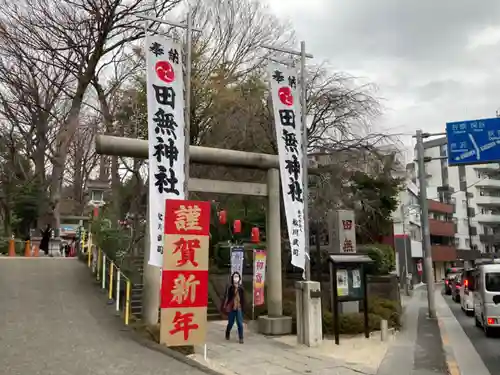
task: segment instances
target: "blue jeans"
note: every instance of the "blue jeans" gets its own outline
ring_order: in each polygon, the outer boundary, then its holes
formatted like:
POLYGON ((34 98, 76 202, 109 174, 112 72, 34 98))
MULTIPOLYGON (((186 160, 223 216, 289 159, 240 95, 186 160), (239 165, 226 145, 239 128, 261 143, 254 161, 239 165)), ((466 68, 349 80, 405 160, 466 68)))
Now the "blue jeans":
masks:
POLYGON ((242 340, 243 338, 243 315, 241 310, 234 310, 228 313, 228 322, 226 330, 226 336, 229 337, 230 333, 235 322, 236 321, 239 339, 242 340))

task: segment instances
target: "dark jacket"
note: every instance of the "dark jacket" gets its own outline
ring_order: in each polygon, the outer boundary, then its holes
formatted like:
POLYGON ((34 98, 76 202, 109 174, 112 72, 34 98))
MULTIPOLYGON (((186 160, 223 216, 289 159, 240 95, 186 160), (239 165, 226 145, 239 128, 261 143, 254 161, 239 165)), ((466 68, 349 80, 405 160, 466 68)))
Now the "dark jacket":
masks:
POLYGON ((48 251, 49 247, 49 243, 51 235, 51 229, 47 229, 43 231, 41 231, 42 238, 40 242, 39 249, 43 251, 48 251))
MULTIPOLYGON (((226 289, 224 301, 224 306, 226 306, 231 303, 234 299, 235 295, 235 289, 236 289, 234 285, 229 285, 226 289)), ((241 309, 243 312, 245 308, 245 293, 243 288, 240 284, 240 286, 238 286, 237 291, 239 294, 241 309)))

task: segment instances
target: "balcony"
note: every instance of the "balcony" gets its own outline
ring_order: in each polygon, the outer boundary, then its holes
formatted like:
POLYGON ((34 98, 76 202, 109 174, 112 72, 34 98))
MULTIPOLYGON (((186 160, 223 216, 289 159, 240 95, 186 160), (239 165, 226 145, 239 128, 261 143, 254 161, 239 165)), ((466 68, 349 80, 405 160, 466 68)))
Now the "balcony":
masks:
POLYGON ((429 206, 428 211, 431 212, 441 213, 448 214, 452 214, 454 210, 453 205, 444 203, 437 201, 428 199, 428 204, 429 206))
POLYGON ((495 233, 497 234, 481 234, 480 233, 479 238, 482 243, 489 244, 500 244, 500 233, 495 233))
POLYGON ((457 255, 456 248, 452 246, 444 245, 431 245, 432 260, 435 262, 441 262, 454 261, 457 259, 457 255))
POLYGON ((477 182, 475 186, 478 188, 498 189, 500 189, 500 180, 498 179, 485 178, 477 182))
POLYGON ((488 164, 481 164, 475 165, 473 166, 475 170, 482 171, 487 171, 485 172, 492 171, 500 171, 500 164, 496 163, 492 163, 488 164))
POLYGON ((429 226, 430 234, 435 236, 454 237, 455 235, 455 226, 453 222, 449 221, 445 221, 433 219, 429 219, 429 226))
POLYGON ((476 218, 479 223, 484 224, 500 224, 500 213, 496 214, 480 214, 476 215, 476 218))
POLYGON ((500 207, 500 197, 492 196, 480 196, 476 197, 476 203, 477 205, 488 206, 500 207))

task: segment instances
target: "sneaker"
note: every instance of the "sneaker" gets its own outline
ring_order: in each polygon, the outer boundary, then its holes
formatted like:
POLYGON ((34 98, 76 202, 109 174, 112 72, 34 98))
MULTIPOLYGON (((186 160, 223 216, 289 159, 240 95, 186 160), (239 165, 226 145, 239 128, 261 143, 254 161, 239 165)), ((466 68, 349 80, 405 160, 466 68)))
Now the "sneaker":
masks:
POLYGON ((244 343, 244 340, 243 339, 239 339, 239 343, 242 344, 244 343))

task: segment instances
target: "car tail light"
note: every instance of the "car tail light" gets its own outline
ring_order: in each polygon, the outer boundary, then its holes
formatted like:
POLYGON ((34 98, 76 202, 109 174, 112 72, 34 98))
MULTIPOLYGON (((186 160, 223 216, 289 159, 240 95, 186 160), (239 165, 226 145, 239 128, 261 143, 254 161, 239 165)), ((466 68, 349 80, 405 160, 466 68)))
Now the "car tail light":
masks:
POLYGON ((468 283, 469 285, 468 280, 467 278, 465 281, 464 279, 464 287, 468 288, 468 283))
POLYGON ((497 321, 496 318, 487 318, 487 324, 490 325, 496 324, 497 321))

